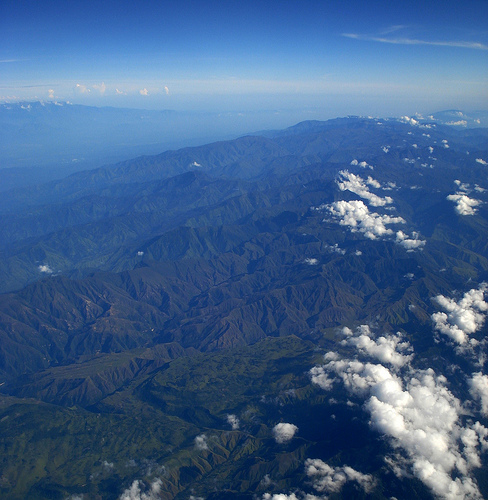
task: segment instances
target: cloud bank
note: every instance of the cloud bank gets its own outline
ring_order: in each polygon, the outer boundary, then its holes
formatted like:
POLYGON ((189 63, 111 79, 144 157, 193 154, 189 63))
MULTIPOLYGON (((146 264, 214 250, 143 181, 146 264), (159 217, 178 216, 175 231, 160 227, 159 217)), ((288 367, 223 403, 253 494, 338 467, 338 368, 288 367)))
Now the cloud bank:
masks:
MULTIPOLYGON (((342 383, 348 392, 364 400, 363 408, 369 413, 371 427, 389 439, 395 453, 385 460, 397 475, 412 473, 433 491, 434 495, 447 499, 469 498, 480 499, 481 495, 471 472, 473 468, 481 466, 480 453, 488 448, 487 429, 478 422, 474 423, 469 420, 463 424, 466 411, 459 400, 448 390, 446 378, 430 369, 418 369, 411 366, 412 349, 409 343, 402 340, 401 335, 383 335, 376 340, 368 327, 362 326, 354 333, 347 329, 344 330, 346 346, 356 346, 356 357, 345 360, 335 353, 325 355, 323 365, 314 367, 310 373, 312 382, 329 391, 335 383, 342 383)), ((478 377, 471 385, 476 394, 484 394, 485 380, 478 377)))

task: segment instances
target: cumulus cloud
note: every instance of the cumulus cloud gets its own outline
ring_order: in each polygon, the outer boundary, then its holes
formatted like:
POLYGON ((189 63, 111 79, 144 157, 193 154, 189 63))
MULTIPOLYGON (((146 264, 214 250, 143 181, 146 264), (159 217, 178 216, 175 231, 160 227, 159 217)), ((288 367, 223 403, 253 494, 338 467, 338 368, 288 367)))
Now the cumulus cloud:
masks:
POLYGON ((103 82, 100 84, 93 85, 93 87, 94 89, 99 91, 101 95, 105 94, 106 90, 106 86, 104 82, 103 82))
POLYGON ((127 93, 118 89, 117 87, 115 90, 117 95, 127 95, 127 93))
POLYGON ((148 96, 149 94, 148 90, 146 88, 142 88, 144 89, 139 90, 140 95, 144 96, 148 96))
POLYGON ((387 204, 391 204, 393 202, 392 198, 387 196, 383 198, 369 191, 368 185, 377 188, 381 187, 380 183, 370 176, 365 181, 359 176, 345 170, 339 172, 339 178, 336 182, 340 190, 344 191, 347 190, 352 192, 364 199, 366 199, 371 206, 383 206, 387 204))
POLYGON ((309 265, 317 265, 318 263, 318 259, 314 258, 306 258, 303 262, 309 265))
POLYGON ((387 224, 392 224, 405 223, 404 219, 400 217, 394 217, 387 215, 381 215, 374 212, 370 212, 367 206, 360 200, 345 201, 341 200, 333 203, 324 207, 335 217, 338 218, 341 225, 348 226, 352 232, 360 232, 370 239, 375 239, 380 236, 389 235, 393 233, 392 229, 386 227, 387 224))
POLYGON ((232 430, 238 430, 240 426, 240 422, 236 415, 232 414, 228 414, 226 420, 227 418, 227 423, 231 424, 232 430))
POLYGON ((156 500, 161 498, 160 496, 162 481, 157 477, 151 484, 147 491, 143 491, 144 486, 143 482, 139 480, 135 480, 129 488, 125 490, 119 498, 119 500, 156 500))
POLYGON ((473 215, 478 211, 475 207, 479 206, 482 202, 476 199, 470 198, 464 193, 458 191, 458 193, 447 196, 447 200, 455 202, 455 208, 456 212, 460 215, 473 215))
POLYGON ((195 447, 199 450, 206 450, 208 449, 208 445, 207 438, 205 434, 201 434, 201 435, 196 436, 194 441, 195 443, 195 447))
POLYGON ((484 160, 480 158, 477 158, 476 161, 477 162, 483 165, 488 165, 488 162, 487 162, 484 160))
POLYGON ((328 250, 333 253, 337 253, 341 255, 345 255, 346 251, 344 249, 340 248, 338 244, 336 242, 336 244, 328 246, 327 247, 328 250))
POLYGON ((465 120, 459 120, 457 121, 453 121, 445 122, 445 125, 454 126, 458 126, 467 127, 467 121, 465 120))
POLYGON ((348 329, 344 332, 347 336, 343 344, 356 347, 358 351, 380 361, 382 363, 386 363, 398 367, 403 366, 412 360, 413 355, 409 354, 412 350, 410 344, 404 340, 401 334, 381 336, 377 338, 367 325, 360 325, 354 334, 348 329))
MULTIPOLYGON (((488 430, 478 422, 464 424, 460 421, 465 412, 459 400, 448 390, 446 378, 430 369, 414 369, 410 363, 411 357, 409 344, 386 335, 382 350, 379 340, 372 339, 370 329, 363 326, 354 333, 348 329, 344 330, 347 345, 355 345, 358 353, 354 359, 343 359, 336 355, 327 354, 323 365, 314 367, 311 371, 312 382, 326 389, 317 375, 323 375, 333 380, 341 381, 349 392, 365 399, 364 409, 370 414, 370 426, 388 438, 398 454, 388 457, 387 462, 399 475, 407 464, 413 474, 431 489, 435 495, 446 499, 467 498, 481 498, 476 482, 469 474, 472 468, 481 466, 480 453, 488 444, 486 440, 488 430), (373 357, 382 362, 378 364, 361 360, 363 356, 373 357), (399 355, 400 362, 396 362, 395 353, 399 355)), ((327 477, 332 476, 335 472, 326 467, 327 477)), ((479 379, 471 385, 478 391, 479 379)))
POLYGON ((307 459, 305 463, 305 469, 307 476, 312 479, 314 489, 322 493, 330 493, 339 492, 347 481, 354 481, 358 483, 367 494, 372 489, 375 483, 374 478, 370 475, 359 472, 349 466, 335 467, 331 467, 326 463, 319 459, 307 459))
POLYGON ((90 93, 90 89, 88 88, 84 85, 77 83, 74 90, 76 91, 76 92, 81 94, 90 93))
POLYGON ((411 251, 422 248, 426 244, 426 240, 421 240, 418 233, 414 231, 410 237, 406 235, 402 230, 396 232, 396 243, 397 243, 407 249, 407 251, 411 251))
POLYGON ((360 161, 360 163, 357 159, 353 159, 350 163, 350 165, 354 166, 358 166, 362 168, 368 168, 372 170, 374 169, 374 167, 370 165, 365 161, 360 161))
POLYGON ((473 397, 477 399, 481 400, 481 412, 486 416, 488 416, 488 376, 483 374, 481 372, 475 373, 469 381, 470 391, 473 397))
POLYGON ((262 499, 265 500, 299 500, 299 499, 295 493, 286 494, 278 493, 280 494, 276 494, 264 493, 262 499))
POLYGON ((164 86, 164 90, 167 96, 168 95, 169 95, 170 92, 168 86, 164 86))
MULTIPOLYGON (((359 200, 346 201, 342 200, 328 205, 324 204, 313 210, 327 210, 338 220, 339 224, 350 227, 351 232, 360 232, 370 239, 375 239, 379 237, 388 237, 395 233, 386 225, 404 223, 404 218, 384 215, 370 211, 363 201, 359 200)), ((368 204, 377 207, 384 207, 387 211, 395 208, 385 206, 393 203, 393 199, 389 196, 381 197, 370 191, 369 186, 379 189, 379 188, 391 190, 396 188, 396 183, 389 183, 385 188, 376 180, 369 176, 365 179, 346 170, 339 171, 339 176, 336 181, 339 188, 343 191, 348 190, 367 200, 368 204)), ((402 231, 397 231, 395 242, 410 251, 422 248, 426 242, 420 239, 418 232, 413 232, 410 236, 402 231)), ((353 160, 352 164, 357 164, 357 160, 353 160)))
POLYGON ((286 443, 292 439, 297 431, 298 431, 298 427, 296 425, 288 423, 279 423, 272 428, 273 436, 276 442, 280 444, 286 443))
POLYGON ((38 268, 39 272, 48 274, 52 274, 53 272, 53 270, 48 266, 50 265, 45 264, 43 265, 39 265, 38 268))
POLYGON ((54 93, 54 89, 48 89, 48 98, 50 99, 54 99, 55 97, 54 93))
POLYGON ((474 333, 479 330, 485 321, 486 311, 488 311, 488 304, 484 299, 484 295, 488 287, 487 283, 482 283, 478 289, 472 289, 464 294, 462 298, 457 302, 453 299, 440 295, 436 296, 434 300, 444 311, 434 313, 431 317, 434 323, 434 328, 441 333, 446 335, 458 344, 465 344, 469 342, 476 345, 476 339, 469 339, 469 335, 474 333))

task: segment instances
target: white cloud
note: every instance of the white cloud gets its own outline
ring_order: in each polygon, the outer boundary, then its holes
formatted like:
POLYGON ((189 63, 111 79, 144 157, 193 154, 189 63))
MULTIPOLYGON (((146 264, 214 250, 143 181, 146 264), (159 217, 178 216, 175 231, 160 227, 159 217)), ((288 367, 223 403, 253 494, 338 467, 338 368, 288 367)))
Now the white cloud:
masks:
POLYGON ((146 88, 142 88, 144 89, 139 90, 139 94, 143 96, 148 96, 149 93, 147 89, 146 88))
POLYGON ((306 258, 303 262, 309 265, 317 265, 318 263, 318 259, 314 258, 306 258))
POLYGON ((460 120, 458 121, 453 121, 445 122, 445 125, 454 126, 460 126, 467 127, 467 121, 465 120, 460 120))
POLYGON ((117 87, 115 90, 117 95, 127 95, 127 93, 118 89, 117 87))
POLYGON ((480 200, 469 198, 466 194, 462 192, 458 192, 458 193, 447 196, 447 200, 455 202, 455 208, 456 212, 460 215, 474 215, 477 211, 476 207, 482 204, 480 200))
POLYGON ((295 493, 286 494, 278 493, 280 494, 276 494, 264 493, 262 499, 265 500, 299 500, 295 493))
POLYGON ((402 45, 423 45, 432 46, 453 47, 480 50, 488 50, 488 45, 477 42, 453 41, 431 41, 405 37, 390 38, 378 36, 375 36, 352 33, 343 33, 342 36, 354 39, 372 41, 391 44, 402 45))
POLYGON ((426 245, 426 241, 419 239, 419 236, 417 232, 413 232, 410 238, 402 231, 397 231, 396 236, 396 242, 402 246, 408 250, 406 251, 412 251, 421 248, 426 245))
POLYGON ((229 424, 231 425, 233 431, 234 430, 238 430, 240 426, 240 422, 236 415, 232 414, 228 414, 226 419, 229 424))
POLYGON ((404 341, 401 334, 381 336, 376 339, 370 329, 366 324, 358 327, 354 335, 350 335, 347 331, 347 338, 343 341, 346 345, 355 346, 357 350, 383 363, 391 364, 396 367, 401 367, 411 361, 413 354, 404 354, 410 352, 411 348, 409 343, 404 341))
POLYGON ((144 255, 144 252, 142 251, 138 251, 137 254, 137 256, 141 256, 140 257, 144 255))
POLYGON ((476 161, 477 162, 483 165, 488 165, 488 162, 487 162, 484 160, 480 158, 477 158, 476 161))
POLYGON ((371 239, 375 239, 380 236, 388 235, 393 233, 392 229, 387 228, 385 224, 390 224, 405 223, 404 219, 400 217, 394 217, 387 215, 381 215, 377 213, 370 212, 362 200, 353 200, 351 201, 338 201, 324 207, 334 216, 340 219, 339 224, 349 227, 352 232, 359 232, 364 233, 367 238, 371 239))
POLYGON ((106 86, 104 82, 103 82, 100 84, 93 85, 93 87, 94 89, 99 91, 101 95, 105 94, 106 90, 106 86))
MULTIPOLYGON (((412 473, 429 487, 436 496, 452 500, 460 498, 481 498, 476 482, 470 475, 471 469, 481 465, 480 450, 488 445, 486 441, 488 430, 478 423, 469 422, 464 426, 461 420, 466 412, 457 398, 448 390, 446 378, 437 374, 431 369, 422 370, 413 368, 409 359, 396 363, 386 360, 390 367, 359 360, 366 355, 370 356, 373 351, 363 347, 357 340, 363 335, 371 339, 368 327, 361 327, 354 336, 349 334, 346 340, 347 345, 357 344, 357 354, 354 360, 328 356, 322 366, 317 366, 311 371, 312 381, 320 384, 317 372, 342 381, 347 391, 365 399, 364 409, 370 414, 370 426, 388 438, 393 448, 404 453, 404 458, 398 459, 399 454, 387 457, 387 461, 399 475, 407 466, 412 473)), ((397 354, 404 357, 409 343, 387 343, 389 349, 394 347, 397 354)), ((368 339, 363 345, 371 345, 368 339)))
POLYGON ((336 242, 336 244, 328 246, 327 247, 327 248, 330 252, 337 253, 341 255, 345 255, 346 251, 344 249, 340 248, 338 244, 336 242))
POLYGON ((48 89, 48 97, 49 99, 53 99, 55 98, 54 91, 53 89, 48 89))
POLYGON ((81 94, 90 93, 90 89, 88 88, 84 85, 78 83, 75 87, 74 91, 81 94))
POLYGON ((486 416, 488 416, 488 376, 483 374, 480 372, 473 374, 473 378, 469 379, 470 391, 473 397, 481 400, 481 412, 486 416))
POLYGON ((448 298, 440 294, 434 298, 435 302, 442 308, 444 312, 433 313, 431 317, 434 323, 434 328, 440 332, 446 335, 459 344, 464 344, 468 342, 469 336, 479 330, 485 321, 485 312, 488 311, 488 303, 484 301, 484 294, 487 289, 487 284, 483 282, 478 289, 473 289, 465 293, 462 299, 457 302, 453 299, 448 298))
POLYGON ((39 272, 43 273, 52 274, 53 272, 53 270, 48 266, 50 265, 39 265, 38 268, 39 272))
POLYGON ((360 163, 357 159, 353 159, 350 163, 350 165, 354 166, 358 166, 362 168, 368 168, 372 170, 374 169, 373 166, 369 165, 366 161, 361 161, 360 163))
POLYGON ((164 86, 164 90, 167 96, 168 94, 169 96, 170 91, 168 87, 169 86, 164 86))
POLYGON ((275 441, 280 444, 286 443, 292 439, 297 431, 298 431, 298 427, 296 425, 288 423, 280 423, 275 425, 272 430, 275 441))
POLYGON ((336 182, 340 190, 344 191, 347 190, 352 192, 364 199, 367 199, 369 204, 376 207, 379 206, 383 206, 387 204, 391 204, 393 201, 391 197, 387 197, 383 198, 369 191, 368 185, 369 185, 375 188, 381 188, 381 184, 370 176, 369 175, 366 181, 359 176, 345 170, 339 172, 339 178, 336 182))
POLYGON ((150 489, 146 492, 142 491, 143 483, 142 481, 136 480, 132 483, 131 487, 125 490, 120 497, 119 500, 157 500, 161 498, 160 495, 161 490, 162 482, 158 477, 150 484, 150 489))
POLYGON ((201 434, 201 435, 196 436, 194 441, 195 443, 195 447, 199 450, 207 450, 208 448, 207 438, 205 434, 201 434))
POLYGON ((470 184, 461 182, 459 179, 455 179, 454 182, 458 187, 460 191, 470 192, 470 184))
POLYGON ((359 472, 349 466, 335 467, 331 467, 326 463, 319 459, 307 459, 305 463, 305 470, 308 477, 312 478, 314 489, 319 492, 330 493, 339 492, 347 481, 356 481, 366 493, 372 489, 375 483, 374 478, 370 475, 359 472))

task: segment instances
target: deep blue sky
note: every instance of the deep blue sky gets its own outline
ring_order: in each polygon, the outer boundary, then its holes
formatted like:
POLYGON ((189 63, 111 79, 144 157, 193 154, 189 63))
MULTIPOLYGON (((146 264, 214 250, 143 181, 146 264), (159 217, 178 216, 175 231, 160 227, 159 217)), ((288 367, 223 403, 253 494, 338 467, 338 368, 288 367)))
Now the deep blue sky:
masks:
POLYGON ((488 0, 444 1, 306 1, 161 1, 73 1, 3 0, 0 4, 0 100, 67 100, 75 103, 161 109, 222 111, 293 110, 319 118, 350 114, 395 115, 452 108, 477 109, 488 108, 488 0))

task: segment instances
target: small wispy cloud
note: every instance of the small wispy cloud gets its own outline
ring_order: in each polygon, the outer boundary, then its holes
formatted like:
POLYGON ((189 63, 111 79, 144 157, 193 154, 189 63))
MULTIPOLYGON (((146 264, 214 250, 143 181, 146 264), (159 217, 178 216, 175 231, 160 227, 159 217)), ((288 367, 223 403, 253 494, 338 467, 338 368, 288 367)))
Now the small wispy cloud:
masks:
MULTIPOLYGON (((473 49, 480 50, 488 50, 488 45, 482 43, 454 40, 446 40, 434 41, 405 37, 390 37, 370 35, 354 33, 343 33, 342 36, 353 39, 400 45, 422 45, 433 46, 452 47, 473 49)), ((390 31, 384 34, 390 34, 393 31, 390 31)))
POLYGON ((142 88, 144 89, 139 90, 140 95, 144 96, 148 96, 149 93, 147 89, 146 88, 142 88))

